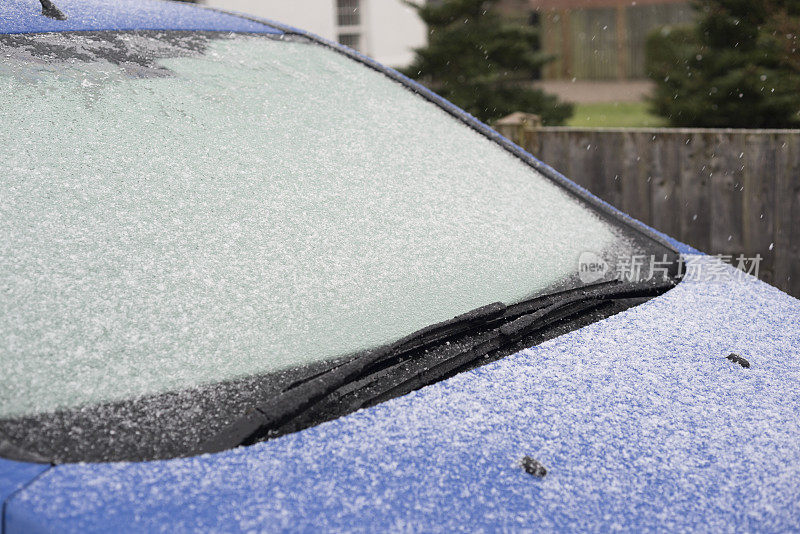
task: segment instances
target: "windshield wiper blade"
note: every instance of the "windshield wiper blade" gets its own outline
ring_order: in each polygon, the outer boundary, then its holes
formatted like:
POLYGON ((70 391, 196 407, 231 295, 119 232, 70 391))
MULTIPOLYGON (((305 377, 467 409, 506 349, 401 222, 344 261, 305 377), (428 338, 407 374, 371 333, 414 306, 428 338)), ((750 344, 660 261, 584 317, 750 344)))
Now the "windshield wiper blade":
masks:
POLYGON ((377 392, 350 403, 342 414, 355 410, 371 401, 375 403, 430 384, 466 365, 523 339, 567 317, 591 310, 608 301, 658 296, 675 286, 674 280, 659 282, 606 282, 538 297, 508 306, 501 303, 494 303, 478 308, 447 321, 424 328, 392 344, 365 352, 313 378, 288 389, 257 405, 203 443, 192 454, 219 452, 242 445, 248 445, 279 434, 280 430, 328 397, 333 403, 344 396, 334 394, 349 384, 361 380, 368 380, 374 374, 377 381, 383 379, 383 385, 377 392), (394 366, 410 361, 452 339, 476 334, 479 338, 465 347, 457 347, 452 354, 430 367, 425 367, 399 382, 386 379, 394 366))
MULTIPOLYGON (((506 353, 510 353, 530 345, 521 343, 571 317, 580 317, 618 300, 649 298, 663 293, 674 286, 674 281, 661 284, 623 284, 613 282, 600 284, 580 290, 570 290, 536 298, 508 307, 505 317, 506 322, 469 343, 457 345, 443 355, 431 358, 421 357, 413 362, 417 367, 416 372, 406 369, 410 377, 403 381, 398 381, 392 374, 395 369, 389 368, 375 375, 364 378, 357 385, 340 388, 325 401, 326 405, 321 411, 335 411, 339 414, 352 412, 410 392, 443 379, 471 367, 482 360, 488 360, 505 349, 517 348, 506 353)), ((305 424, 315 413, 294 424, 297 430, 311 425, 305 424)), ((411 361, 405 366, 410 367, 411 361)))
POLYGON ((316 402, 383 361, 398 355, 438 343, 449 338, 469 331, 480 325, 502 316, 507 307, 501 303, 494 303, 476 309, 444 322, 424 328, 392 344, 368 351, 328 371, 283 392, 256 406, 201 445, 199 453, 217 452, 258 440, 271 429, 281 425, 316 402))

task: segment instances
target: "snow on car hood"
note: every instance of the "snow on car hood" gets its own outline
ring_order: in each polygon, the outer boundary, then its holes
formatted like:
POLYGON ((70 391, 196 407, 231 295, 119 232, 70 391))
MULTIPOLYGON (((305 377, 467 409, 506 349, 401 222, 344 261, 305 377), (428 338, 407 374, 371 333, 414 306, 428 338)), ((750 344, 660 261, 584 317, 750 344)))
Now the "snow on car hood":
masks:
POLYGON ((615 530, 619 529, 788 530, 800 522, 800 301, 752 278, 711 281, 686 280, 668 293, 622 313, 501 360, 355 414, 269 442, 209 456, 143 463, 57 465, 35 480, 6 503, 6 532, 41 531, 57 524, 61 530, 247 530, 251 529, 420 530, 472 530, 508 528, 615 530), (549 471, 542 480, 526 473, 518 464, 525 454, 541 462, 549 471), (751 363, 749 370, 724 358, 732 351, 751 363))

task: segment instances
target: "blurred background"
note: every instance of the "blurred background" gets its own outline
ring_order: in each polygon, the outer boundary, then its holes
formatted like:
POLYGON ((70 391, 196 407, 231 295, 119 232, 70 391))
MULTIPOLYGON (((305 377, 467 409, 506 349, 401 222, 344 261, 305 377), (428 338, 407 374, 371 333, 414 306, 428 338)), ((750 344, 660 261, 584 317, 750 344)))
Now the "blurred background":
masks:
POLYGON ((228 10, 246 13, 276 21, 309 31, 330 40, 344 44, 378 60, 382 63, 394 67, 403 67, 409 65, 414 56, 414 49, 427 45, 427 29, 414 8, 399 0, 201 0, 199 3, 228 10))
MULTIPOLYGON (((475 9, 494 11, 503 18, 504 25, 525 28, 518 35, 529 47, 528 51, 540 53, 528 77, 537 87, 574 105, 558 117, 550 117, 550 122, 578 126, 659 126, 667 123, 661 118, 649 112, 644 98, 652 88, 645 71, 645 48, 648 34, 657 27, 690 22, 695 14, 686 0, 641 0, 637 2, 609 0, 499 0, 495 2, 416 2, 440 10, 452 5, 451 18, 471 18, 475 9)), ((431 13, 424 21, 419 10, 401 0, 200 0, 207 5, 264 17, 305 29, 331 40, 340 42, 395 68, 406 69, 413 63, 416 49, 427 46, 431 13)), ((488 11, 482 18, 493 19, 488 21, 471 20, 465 25, 488 22, 502 27, 488 11)), ((515 65, 512 57, 512 70, 518 72, 520 65, 515 65)), ((475 33, 473 28, 464 28, 465 33, 475 33)))
POLYGON ((738 257, 760 258, 758 277, 800 298, 800 49, 800 0, 199 0, 209 6, 246 13, 302 28, 350 47, 412 77, 484 121, 595 194, 642 221, 697 248, 736 265, 738 257))

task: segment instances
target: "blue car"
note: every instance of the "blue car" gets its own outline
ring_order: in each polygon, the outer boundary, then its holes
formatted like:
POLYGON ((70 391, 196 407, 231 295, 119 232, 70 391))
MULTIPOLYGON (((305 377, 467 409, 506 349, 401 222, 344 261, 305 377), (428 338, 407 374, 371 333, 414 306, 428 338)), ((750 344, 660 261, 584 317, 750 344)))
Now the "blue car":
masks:
POLYGON ((800 302, 755 278, 757 259, 709 257, 638 222, 592 195, 469 115, 409 79, 345 47, 281 24, 182 3, 147 0, 5 0, 0 7, 0 483, 2 532, 431 531, 797 531, 800 527, 800 302))

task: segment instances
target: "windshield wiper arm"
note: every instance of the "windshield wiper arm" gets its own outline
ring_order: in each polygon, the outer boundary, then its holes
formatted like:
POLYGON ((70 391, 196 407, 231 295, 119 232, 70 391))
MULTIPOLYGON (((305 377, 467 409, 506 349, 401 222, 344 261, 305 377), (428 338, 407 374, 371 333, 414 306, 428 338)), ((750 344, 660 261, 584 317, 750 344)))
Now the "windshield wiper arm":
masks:
POLYGON ((465 333, 482 324, 502 316, 507 307, 501 303, 494 303, 476 309, 444 322, 424 328, 392 344, 368 351, 322 374, 282 392, 263 403, 255 406, 247 413, 202 444, 199 453, 217 452, 255 441, 271 429, 281 425, 316 402, 352 380, 360 376, 383 361, 411 351, 435 344, 453 336, 465 333))
POLYGON ((368 377, 373 373, 379 376, 387 376, 381 371, 405 360, 412 360, 417 356, 460 336, 481 334, 478 340, 459 350, 434 366, 423 369, 398 383, 390 384, 377 394, 348 407, 356 410, 368 400, 391 398, 394 393, 409 391, 430 384, 467 364, 520 341, 533 333, 565 318, 594 308, 611 300, 650 297, 664 293, 676 284, 673 280, 661 282, 628 283, 615 281, 602 283, 534 298, 509 306, 497 302, 478 308, 447 321, 424 328, 392 344, 365 352, 311 379, 296 385, 257 405, 203 443, 192 454, 217 452, 243 445, 248 445, 277 434, 280 428, 348 384, 368 377))
MULTIPOLYGON (((570 290, 532 299, 508 307, 502 325, 474 338, 471 342, 458 344, 438 355, 424 355, 405 365, 408 378, 400 382, 391 374, 397 370, 390 368, 363 379, 359 383, 339 389, 327 398, 321 412, 349 413, 410 392, 476 366, 476 362, 489 361, 494 358, 515 352, 533 344, 530 340, 557 327, 558 323, 584 317, 588 313, 612 305, 621 300, 649 298, 663 293, 674 286, 674 282, 669 281, 662 284, 623 284, 616 282, 599 284, 580 290, 570 290), (412 363, 416 366, 416 371, 408 369, 412 363)), ((315 417, 319 418, 318 414, 311 414, 295 424, 295 431, 308 426, 308 419, 315 417)))

